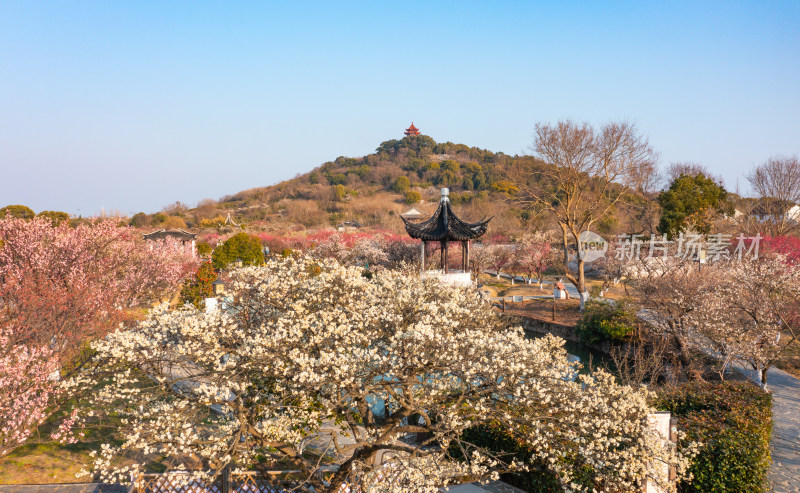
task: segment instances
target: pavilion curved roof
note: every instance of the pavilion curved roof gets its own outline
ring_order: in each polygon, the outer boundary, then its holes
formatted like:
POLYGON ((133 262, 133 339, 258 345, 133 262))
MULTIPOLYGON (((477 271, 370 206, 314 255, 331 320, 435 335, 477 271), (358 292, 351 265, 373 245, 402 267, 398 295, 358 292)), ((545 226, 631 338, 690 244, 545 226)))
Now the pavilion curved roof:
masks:
POLYGON ((182 229, 170 230, 162 229, 154 232, 142 235, 145 240, 161 240, 167 238, 173 238, 180 241, 189 241, 195 239, 197 235, 186 231, 182 229))
POLYGON ((478 238, 486 232, 488 224, 491 218, 474 223, 470 223, 463 221, 455 215, 447 198, 442 198, 436 211, 428 220, 421 222, 414 222, 401 216, 408 234, 413 238, 428 241, 464 241, 478 238))
POLYGON ((405 135, 419 135, 420 133, 419 129, 414 126, 413 122, 412 122, 410 127, 405 130, 405 135))

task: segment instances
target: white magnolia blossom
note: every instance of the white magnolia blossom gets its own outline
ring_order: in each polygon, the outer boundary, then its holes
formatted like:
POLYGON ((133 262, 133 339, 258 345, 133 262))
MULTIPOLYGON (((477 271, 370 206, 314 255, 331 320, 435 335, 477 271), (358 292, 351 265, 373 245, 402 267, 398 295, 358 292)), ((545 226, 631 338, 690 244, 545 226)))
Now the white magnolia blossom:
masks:
POLYGON ((528 341, 519 327, 512 328, 471 289, 455 288, 386 269, 367 280, 359 267, 345 268, 334 260, 303 258, 272 259, 265 267, 249 267, 232 272, 232 298, 225 309, 206 313, 187 307, 175 311, 160 307, 134 330, 120 330, 93 344, 99 369, 63 384, 67 386, 91 386, 95 389, 88 406, 119 421, 122 445, 105 445, 94 461, 93 470, 104 481, 126 480, 149 460, 169 458, 172 468, 219 470, 223 467, 300 471, 283 479, 300 490, 337 491, 346 483, 365 491, 431 491, 450 483, 495 477, 500 472, 542 465, 557 476, 567 491, 634 491, 648 478, 662 482, 657 472, 666 464, 675 465, 683 476, 688 461, 647 425, 649 391, 618 385, 611 375, 601 372, 575 378, 576 366, 568 361, 560 339, 549 337, 528 341), (530 462, 522 465, 462 439, 464 429, 487 423, 499 424, 533 451, 530 462), (414 433, 424 434, 421 442, 410 440, 414 433))

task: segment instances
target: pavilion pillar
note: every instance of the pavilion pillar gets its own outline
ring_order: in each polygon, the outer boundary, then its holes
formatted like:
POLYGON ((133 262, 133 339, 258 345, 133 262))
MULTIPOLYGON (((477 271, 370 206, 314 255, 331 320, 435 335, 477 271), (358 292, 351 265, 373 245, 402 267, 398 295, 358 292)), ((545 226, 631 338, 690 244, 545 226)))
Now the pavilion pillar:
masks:
POLYGON ((425 240, 421 240, 421 270, 423 273, 426 269, 425 263, 426 259, 426 244, 425 240))
POLYGON ((469 268, 470 246, 470 240, 465 240, 467 241, 462 242, 463 250, 463 268, 464 272, 469 272, 469 268))
POLYGON ((446 240, 441 242, 441 254, 442 272, 447 275, 447 269, 448 253, 447 248, 448 250, 448 243, 446 240))

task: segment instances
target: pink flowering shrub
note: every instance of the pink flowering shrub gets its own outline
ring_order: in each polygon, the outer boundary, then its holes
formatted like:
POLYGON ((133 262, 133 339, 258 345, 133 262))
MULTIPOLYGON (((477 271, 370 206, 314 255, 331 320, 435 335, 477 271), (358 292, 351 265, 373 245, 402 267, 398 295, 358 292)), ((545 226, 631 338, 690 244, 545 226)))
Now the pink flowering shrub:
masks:
POLYGON ((119 228, 110 220, 72 228, 65 223, 55 226, 48 220, 39 218, 28 221, 10 218, 0 219, 0 456, 21 444, 47 416, 47 410, 57 402, 56 385, 60 368, 78 354, 83 344, 102 335, 133 316, 130 309, 159 298, 176 288, 198 262, 179 245, 167 242, 145 244, 131 228, 119 228))
POLYGON ((800 238, 792 236, 778 236, 776 237, 766 237, 763 241, 763 248, 766 253, 773 253, 783 255, 786 260, 793 264, 797 264, 800 263, 800 238))
POLYGON ((37 425, 47 417, 45 411, 58 383, 48 376, 58 369, 58 359, 49 348, 24 345, 11 346, 10 329, 0 326, 0 391, 0 457, 10 449, 26 440, 37 425))

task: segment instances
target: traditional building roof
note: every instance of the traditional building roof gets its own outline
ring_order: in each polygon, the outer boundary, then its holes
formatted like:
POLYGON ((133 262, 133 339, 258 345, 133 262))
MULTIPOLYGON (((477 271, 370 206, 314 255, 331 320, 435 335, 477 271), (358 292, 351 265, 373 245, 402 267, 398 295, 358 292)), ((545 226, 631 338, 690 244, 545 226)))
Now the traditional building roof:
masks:
POLYGON ((438 208, 431 218, 422 222, 412 222, 401 215, 408 233, 412 238, 428 241, 464 241, 478 238, 486 232, 488 224, 491 218, 475 223, 468 223, 463 221, 453 213, 448 196, 449 190, 443 187, 441 200, 438 208))
POLYGON ((416 208, 412 208, 407 211, 399 215, 407 219, 417 219, 421 218, 423 214, 418 210, 416 208))
POLYGON ((413 122, 412 122, 410 127, 405 130, 404 134, 407 136, 415 135, 419 135, 420 133, 419 129, 414 126, 413 122))
POLYGON ((143 238, 146 240, 161 240, 167 238, 172 238, 181 241, 190 241, 196 239, 196 234, 191 233, 181 229, 175 230, 167 230, 163 229, 147 234, 143 234, 143 238))

